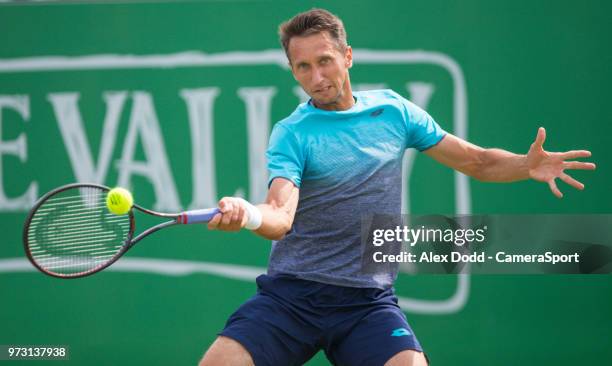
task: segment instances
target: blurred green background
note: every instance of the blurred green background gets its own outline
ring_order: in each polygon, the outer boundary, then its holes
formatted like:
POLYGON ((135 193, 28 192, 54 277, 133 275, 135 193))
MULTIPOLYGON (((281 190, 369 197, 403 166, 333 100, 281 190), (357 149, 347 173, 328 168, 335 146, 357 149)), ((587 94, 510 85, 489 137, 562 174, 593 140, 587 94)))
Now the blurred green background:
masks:
MULTIPOLYGON (((526 153, 540 125, 547 128, 546 148, 553 151, 586 148, 592 151, 598 171, 572 173, 587 186, 581 193, 559 182, 565 197, 558 201, 543 183, 488 184, 469 180, 469 196, 456 197, 454 173, 419 154, 409 169, 407 212, 452 214, 461 211, 455 201, 464 199, 471 214, 612 213, 609 140, 612 113, 607 104, 612 83, 612 5, 608 2, 498 1, 303 2, 248 1, 98 2, 0 3, 0 233, 0 344, 62 344, 70 346, 71 364, 195 365, 231 313, 256 291, 251 274, 265 269, 270 243, 247 232, 214 234, 201 227, 172 228, 150 237, 109 270, 89 278, 63 282, 37 273, 25 262, 21 241, 22 224, 33 200, 52 188, 88 177, 110 186, 127 183, 139 204, 167 211, 205 205, 225 195, 239 194, 258 201, 266 175, 261 168, 261 153, 271 126, 291 112, 300 101, 291 73, 285 68, 276 33, 278 24, 298 12, 322 5, 343 18, 356 57, 351 79, 358 88, 390 87, 426 108, 445 129, 457 132, 458 110, 464 112, 468 140, 480 145, 526 153), (255 269, 238 279, 219 274, 199 261, 255 269), (426 57, 394 63, 384 62, 390 51, 426 57), (466 84, 463 89, 446 65, 454 65, 466 84), (109 114, 113 94, 116 115, 109 114)), ((445 276, 401 274, 396 287, 412 326, 435 365, 537 365, 612 364, 612 280, 610 276, 445 276)), ((308 365, 328 365, 321 352, 308 365)), ((140 228, 156 222, 146 218, 138 223, 140 228)))

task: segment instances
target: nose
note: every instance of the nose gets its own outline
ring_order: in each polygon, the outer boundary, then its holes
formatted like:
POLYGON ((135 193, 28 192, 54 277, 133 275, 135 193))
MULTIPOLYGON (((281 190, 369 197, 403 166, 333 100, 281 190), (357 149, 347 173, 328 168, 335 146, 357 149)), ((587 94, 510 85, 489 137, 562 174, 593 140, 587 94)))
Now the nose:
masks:
POLYGON ((322 73, 322 72, 319 67, 314 67, 312 71, 311 78, 312 85, 317 86, 324 80, 322 73))

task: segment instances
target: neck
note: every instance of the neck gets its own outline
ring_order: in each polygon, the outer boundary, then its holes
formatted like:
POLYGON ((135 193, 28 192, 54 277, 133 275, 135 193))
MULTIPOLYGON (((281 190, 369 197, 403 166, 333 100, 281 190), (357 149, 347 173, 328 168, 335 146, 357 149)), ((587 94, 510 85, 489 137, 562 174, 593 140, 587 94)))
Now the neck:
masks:
POLYGON ((311 103, 317 108, 329 111, 341 111, 350 109, 355 103, 350 82, 348 75, 343 85, 342 92, 341 96, 335 101, 330 103, 324 104, 317 103, 313 98, 311 103))

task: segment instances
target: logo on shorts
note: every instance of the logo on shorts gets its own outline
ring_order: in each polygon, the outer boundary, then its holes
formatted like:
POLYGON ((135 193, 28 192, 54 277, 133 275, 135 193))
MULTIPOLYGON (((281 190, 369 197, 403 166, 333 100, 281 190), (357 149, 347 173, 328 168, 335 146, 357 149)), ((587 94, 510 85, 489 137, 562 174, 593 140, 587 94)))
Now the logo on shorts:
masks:
POLYGON ((405 328, 398 328, 394 330, 393 330, 391 334, 391 336, 396 337, 407 336, 411 335, 411 332, 405 328))

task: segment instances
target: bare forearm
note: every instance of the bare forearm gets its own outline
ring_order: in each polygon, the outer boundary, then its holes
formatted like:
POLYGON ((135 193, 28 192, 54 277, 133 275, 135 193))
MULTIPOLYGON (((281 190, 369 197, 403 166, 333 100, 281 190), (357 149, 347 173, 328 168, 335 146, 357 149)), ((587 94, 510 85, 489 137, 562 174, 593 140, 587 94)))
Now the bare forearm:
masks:
POLYGON ((500 149, 486 149, 459 138, 448 133, 437 145, 425 151, 425 153, 439 162, 449 167, 481 181, 494 182, 509 182, 526 179, 529 177, 526 155, 519 155, 500 149))
POLYGON ((292 226, 299 199, 299 189, 291 182, 283 178, 276 178, 272 183, 266 202, 257 206, 261 213, 262 217, 261 225, 254 233, 270 240, 278 240, 282 239, 292 226))
POLYGON ((261 211, 262 217, 262 224, 258 229, 254 231, 258 235, 270 240, 281 240, 287 232, 291 229, 292 223, 292 216, 289 210, 286 210, 281 207, 276 207, 270 204, 261 204, 256 207, 261 211))
POLYGON ((561 199, 562 195, 554 180, 558 178, 578 189, 583 189, 584 185, 565 173, 565 169, 595 169, 595 164, 584 162, 565 160, 578 158, 591 157, 591 152, 584 150, 575 150, 562 153, 548 152, 543 149, 543 144, 546 136, 545 129, 540 127, 536 139, 525 156, 499 149, 486 149, 459 138, 451 134, 447 134, 437 145, 425 150, 426 154, 442 164, 481 181, 492 182, 510 182, 529 179, 548 183, 552 192, 561 199))
POLYGON ((478 166, 471 175, 476 179, 487 182, 510 182, 528 179, 529 174, 526 155, 521 155, 500 149, 483 149, 480 153, 478 166))

